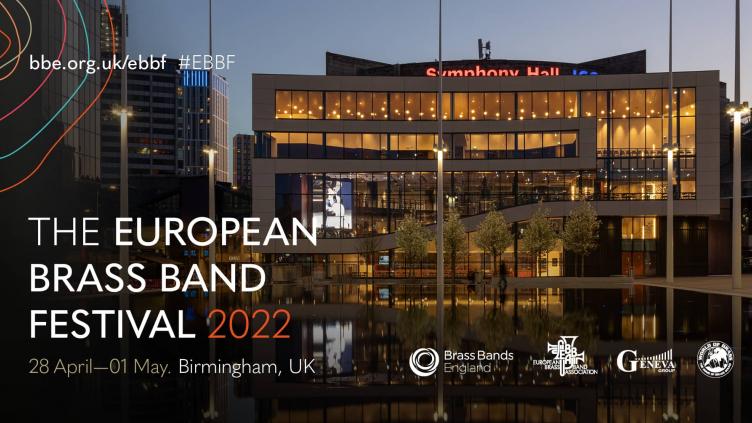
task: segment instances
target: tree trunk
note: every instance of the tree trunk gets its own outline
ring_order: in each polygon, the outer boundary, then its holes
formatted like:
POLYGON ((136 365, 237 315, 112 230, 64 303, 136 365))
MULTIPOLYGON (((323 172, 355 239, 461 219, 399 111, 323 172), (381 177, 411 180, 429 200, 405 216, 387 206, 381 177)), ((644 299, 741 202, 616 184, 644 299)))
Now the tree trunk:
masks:
POLYGON ((580 273, 581 271, 581 276, 584 277, 584 263, 585 255, 583 254, 581 254, 581 266, 580 273))
POLYGON ((456 292, 455 288, 456 268, 456 256, 457 256, 456 252, 452 252, 451 257, 451 261, 450 259, 452 269, 451 270, 451 282, 452 286, 451 293, 451 301, 452 307, 456 307, 456 292))
MULTIPOLYGON (((491 280, 492 284, 493 282, 493 277, 496 275, 497 271, 496 258, 497 256, 495 252, 493 255, 493 268, 491 280)), ((493 294, 493 310, 495 313, 497 306, 497 295, 496 286, 494 283, 493 294)))
POLYGON ((578 261, 577 259, 577 255, 575 253, 573 261, 573 271, 574 269, 573 275, 576 276, 579 274, 578 271, 577 265, 578 261))

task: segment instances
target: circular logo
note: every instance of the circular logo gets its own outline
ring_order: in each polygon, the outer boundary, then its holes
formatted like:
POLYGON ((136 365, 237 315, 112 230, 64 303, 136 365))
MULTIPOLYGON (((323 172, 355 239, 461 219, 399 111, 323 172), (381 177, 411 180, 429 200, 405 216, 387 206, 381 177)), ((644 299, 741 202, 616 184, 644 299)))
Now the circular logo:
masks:
POLYGON ((426 377, 433 375, 438 367, 439 363, 439 353, 432 348, 418 348, 409 356, 409 365, 411 369, 417 376, 426 377))
POLYGON ((734 355, 733 351, 729 345, 720 341, 709 341, 702 345, 699 350, 697 356, 697 368, 705 375, 712 378, 720 378, 725 376, 732 370, 734 363, 734 355))

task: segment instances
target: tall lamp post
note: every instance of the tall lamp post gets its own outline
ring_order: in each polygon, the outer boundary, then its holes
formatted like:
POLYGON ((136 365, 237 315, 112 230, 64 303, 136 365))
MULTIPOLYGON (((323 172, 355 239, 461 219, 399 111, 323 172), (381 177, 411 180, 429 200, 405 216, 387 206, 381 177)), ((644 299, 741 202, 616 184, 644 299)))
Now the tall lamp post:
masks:
POLYGON ((434 421, 447 421, 447 416, 444 409, 443 339, 444 323, 444 286, 443 223, 444 192, 443 181, 443 155, 444 151, 443 140, 443 73, 442 50, 442 0, 438 0, 439 12, 438 51, 438 84, 437 107, 438 137, 435 149, 437 161, 437 200, 436 252, 437 256, 436 261, 437 284, 436 289, 436 346, 439 354, 437 376, 436 401, 437 405, 434 417, 434 421))
MULTIPOLYGON (((742 114, 750 113, 748 102, 741 102, 740 78, 740 0, 736 0, 735 5, 735 72, 734 103, 727 112, 733 116, 733 174, 732 193, 733 197, 732 206, 732 289, 742 289, 742 239, 741 206, 742 197, 741 186, 741 124, 742 114)), ((742 336, 742 305, 740 296, 732 296, 732 344, 738 356, 741 356, 742 336)), ((735 366, 732 375, 732 402, 733 406, 732 419, 733 423, 740 423, 742 419, 742 371, 741 366, 735 366)))
MULTIPOLYGON (((121 73, 120 106, 112 112, 120 117, 120 155, 119 159, 120 173, 120 189, 119 196, 120 208, 119 213, 121 217, 127 217, 129 213, 128 131, 128 117, 132 116, 132 112, 128 107, 128 77, 127 68, 122 68, 121 73)), ((124 421, 129 421, 130 391, 130 378, 124 375, 120 381, 122 414, 120 418, 124 421)), ((120 19, 120 45, 121 57, 126 55, 127 23, 126 0, 121 0, 120 19)), ((129 259, 129 247, 122 244, 119 248, 119 264, 121 265, 120 276, 124 281, 130 279, 127 270, 129 259)), ((128 290, 121 290, 119 297, 119 308, 124 311, 130 308, 128 290)), ((120 355, 124 360, 129 356, 129 336, 120 341, 120 355)), ((115 47, 116 40, 112 39, 113 47, 115 47)), ((113 48, 113 53, 117 52, 113 48)))
POLYGON ((666 143, 663 147, 663 151, 667 153, 667 165, 666 194, 667 198, 666 209, 666 282, 671 285, 674 281, 674 217, 673 202, 674 198, 673 171, 673 155, 677 149, 673 139, 673 103, 674 97, 672 63, 672 27, 673 13, 672 0, 669 0, 669 32, 668 81, 668 134, 666 143))
MULTIPOLYGON (((203 151, 208 157, 208 169, 207 174, 208 178, 208 218, 212 221, 216 221, 215 198, 215 158, 217 150, 208 146, 203 151)), ((216 387, 216 376, 213 374, 209 374, 209 405, 208 410, 203 414, 208 420, 215 420, 218 416, 215 403, 216 387)), ((216 248, 215 243, 210 243, 208 247, 208 262, 209 272, 212 272, 211 268, 216 262, 216 248)), ((209 339, 209 362, 216 362, 216 343, 215 339, 209 339)), ((210 311, 216 308, 216 291, 210 290, 208 296, 208 310, 210 311)), ((211 333, 215 328, 214 320, 209 319, 207 314, 207 324, 211 333)))

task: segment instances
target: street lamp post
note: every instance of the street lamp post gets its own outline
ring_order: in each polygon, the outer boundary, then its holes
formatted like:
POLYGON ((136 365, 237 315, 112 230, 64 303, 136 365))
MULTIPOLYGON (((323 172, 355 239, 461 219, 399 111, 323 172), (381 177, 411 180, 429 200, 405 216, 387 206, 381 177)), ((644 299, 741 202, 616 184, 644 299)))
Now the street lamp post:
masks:
POLYGON ((747 101, 729 108, 728 113, 733 116, 733 160, 732 164, 733 172, 733 180, 732 193, 733 197, 732 212, 732 285, 734 289, 738 289, 742 288, 742 234, 741 211, 741 165, 741 123, 742 115, 750 111, 747 101))
MULTIPOLYGON (((208 168, 207 172, 208 180, 208 218, 212 221, 216 221, 215 198, 215 157, 217 150, 210 147, 205 147, 204 152, 208 157, 208 168)), ((209 374, 209 404, 208 411, 204 414, 209 420, 213 420, 217 418, 218 414, 215 403, 216 387, 216 378, 214 374, 209 374)), ((216 248, 215 243, 210 243, 208 247, 208 272, 212 271, 212 267, 216 262, 216 248)), ((216 343, 215 339, 209 339, 209 362, 216 362, 216 343)), ((209 290, 208 297, 208 311, 216 309, 216 292, 213 290, 209 290)), ((207 322, 210 333, 216 328, 213 320, 209 319, 207 314, 207 322)))
POLYGON ((666 215, 667 227, 666 276, 666 283, 673 283, 674 279, 674 233, 673 228, 674 224, 673 197, 673 154, 676 150, 673 139, 673 95, 672 48, 672 25, 673 15, 672 0, 669 0, 669 56, 668 89, 668 133, 667 146, 663 147, 667 154, 667 186, 666 190, 667 196, 666 215))
POLYGON ((442 50, 442 0, 438 0, 439 9, 438 54, 438 84, 437 107, 438 137, 435 150, 437 161, 437 178, 436 251, 436 272, 437 276, 436 293, 436 346, 439 354, 437 377, 436 401, 437 405, 434 421, 446 421, 446 415, 444 408, 443 345, 444 315, 444 268, 443 245, 443 217, 444 198, 443 175, 443 155, 444 151, 443 140, 443 73, 442 50))
MULTIPOLYGON (((132 113, 128 107, 128 77, 127 69, 123 68, 120 74, 120 107, 112 112, 120 117, 120 155, 119 159, 120 173, 120 189, 119 196, 120 208, 119 213, 122 218, 128 217, 129 211, 128 134, 128 118, 132 113)), ((122 375, 120 383, 122 412, 121 417, 122 421, 129 421, 130 395, 130 381, 128 376, 122 375)), ((125 56, 126 52, 127 28, 127 21, 126 0, 121 0, 120 19, 121 24, 120 33, 120 50, 121 56, 125 56)), ((127 270, 129 259, 129 247, 125 245, 120 245, 119 250, 120 277, 124 280, 129 280, 127 270)), ((130 308, 129 294, 127 290, 121 290, 119 297, 119 308, 124 311, 130 308)), ((128 359, 130 338, 126 336, 120 343, 120 354, 122 359, 128 359)), ((112 44, 114 48, 117 41, 113 39, 112 44)))

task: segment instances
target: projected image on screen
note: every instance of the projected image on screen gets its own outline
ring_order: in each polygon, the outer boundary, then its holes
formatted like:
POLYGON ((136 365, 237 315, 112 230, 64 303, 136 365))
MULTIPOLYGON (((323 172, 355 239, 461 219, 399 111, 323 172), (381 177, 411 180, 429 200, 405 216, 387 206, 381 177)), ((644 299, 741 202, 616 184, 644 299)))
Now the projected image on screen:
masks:
POLYGON ((314 190, 323 190, 323 203, 314 209, 313 218, 314 226, 318 228, 339 229, 352 229, 353 216, 352 191, 353 184, 351 179, 339 178, 335 178, 327 176, 325 180, 322 178, 317 178, 314 183, 314 190))

